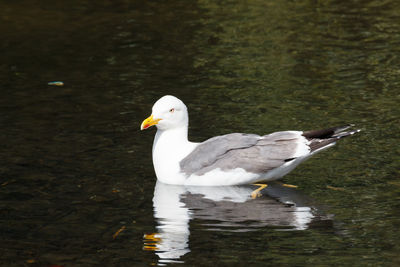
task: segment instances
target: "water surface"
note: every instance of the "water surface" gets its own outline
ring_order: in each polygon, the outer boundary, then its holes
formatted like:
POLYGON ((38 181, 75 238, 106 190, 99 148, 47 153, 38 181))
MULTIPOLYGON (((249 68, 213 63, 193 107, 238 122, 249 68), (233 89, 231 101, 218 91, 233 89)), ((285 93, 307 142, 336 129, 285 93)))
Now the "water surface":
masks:
POLYGON ((46 266, 54 264, 64 266, 122 266, 184 263, 188 265, 236 264, 305 265, 398 265, 400 212, 399 138, 400 6, 396 1, 215 1, 123 1, 21 1, 0 3, 0 49, 0 111, 0 155, 2 163, 0 167, 0 264, 6 266, 46 266), (285 177, 284 182, 297 185, 289 194, 271 192, 272 186, 263 191, 261 198, 251 199, 248 187, 217 189, 181 188, 159 190, 151 160, 151 148, 154 130, 139 132, 140 122, 150 114, 153 102, 166 93, 176 95, 188 105, 190 116, 190 139, 196 141, 231 132, 266 133, 281 130, 304 130, 353 123, 362 129, 361 133, 316 156, 285 177), (156 203, 160 194, 172 203, 164 209, 156 203), (48 86, 51 81, 63 81, 65 86, 48 86))

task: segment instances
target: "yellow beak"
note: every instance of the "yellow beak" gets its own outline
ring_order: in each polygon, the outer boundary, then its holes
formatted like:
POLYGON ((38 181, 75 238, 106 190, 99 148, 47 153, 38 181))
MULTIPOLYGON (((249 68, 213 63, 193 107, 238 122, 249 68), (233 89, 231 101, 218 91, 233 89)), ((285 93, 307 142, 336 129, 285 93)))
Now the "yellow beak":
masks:
POLYGON ((142 130, 146 129, 154 125, 158 124, 158 122, 162 119, 154 119, 152 114, 151 116, 144 120, 141 125, 141 130, 142 130))

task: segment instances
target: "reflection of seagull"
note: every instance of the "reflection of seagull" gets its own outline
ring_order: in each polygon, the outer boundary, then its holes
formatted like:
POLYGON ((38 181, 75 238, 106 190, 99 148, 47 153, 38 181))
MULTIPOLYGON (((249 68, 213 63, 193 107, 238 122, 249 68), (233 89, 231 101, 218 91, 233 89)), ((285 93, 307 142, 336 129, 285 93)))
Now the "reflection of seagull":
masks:
POLYGON ((217 221, 209 226, 219 227, 229 227, 240 228, 233 231, 246 231, 259 227, 272 226, 287 227, 287 230, 302 230, 307 229, 309 224, 315 216, 313 209, 307 205, 307 201, 306 197, 293 188, 288 188, 280 184, 272 183, 262 193, 268 197, 255 199, 250 201, 253 190, 253 186, 227 186, 211 187, 189 186, 187 193, 183 195, 182 200, 189 208, 194 210, 193 218, 200 218, 204 220, 217 221))
POLYGON ((190 186, 168 185, 157 181, 153 197, 154 216, 158 223, 156 234, 145 234, 145 249, 154 251, 160 259, 159 264, 171 262, 178 262, 181 257, 190 251, 189 246, 189 223, 191 219, 198 219, 197 222, 202 224, 210 230, 243 232, 241 231, 253 231, 262 227, 271 227, 284 230, 304 230, 310 227, 311 223, 320 220, 326 220, 326 217, 319 214, 319 210, 310 207, 309 200, 297 190, 273 183, 262 191, 263 197, 253 200, 250 196, 254 186, 219 186, 215 187, 199 186, 190 186))
POLYGON ((172 262, 172 259, 178 259, 183 255, 190 251, 188 248, 190 211, 180 200, 180 196, 186 192, 185 187, 171 185, 167 187, 163 184, 157 182, 154 192, 153 202, 154 214, 155 219, 159 222, 157 229, 158 233, 148 235, 147 233, 145 236, 145 249, 150 250, 154 250, 159 257, 161 262, 172 262))
POLYGON ((158 126, 153 146, 153 163, 158 180, 170 184, 193 185, 232 185, 249 184, 257 182, 264 182, 278 179, 290 172, 299 164, 314 154, 333 145, 341 138, 354 134, 360 130, 345 131, 350 126, 330 128, 323 130, 305 132, 299 131, 290 131, 276 132, 268 135, 260 136, 253 134, 245 134, 235 133, 214 137, 202 143, 189 142, 187 137, 188 129, 188 113, 185 104, 177 98, 172 96, 164 96, 154 104, 151 116, 142 122, 141 129, 146 129, 154 125, 158 126))

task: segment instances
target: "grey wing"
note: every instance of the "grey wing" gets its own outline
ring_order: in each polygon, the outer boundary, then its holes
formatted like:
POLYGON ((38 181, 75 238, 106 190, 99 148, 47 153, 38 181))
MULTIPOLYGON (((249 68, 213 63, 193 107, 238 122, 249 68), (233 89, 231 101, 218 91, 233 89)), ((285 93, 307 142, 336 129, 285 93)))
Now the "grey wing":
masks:
POLYGON ((299 145, 305 138, 301 136, 302 132, 292 131, 278 132, 263 136, 243 134, 236 133, 212 138, 206 141, 201 144, 185 158, 180 163, 181 169, 187 175, 195 174, 200 175, 217 168, 224 170, 228 170, 238 168, 242 168, 249 172, 258 173, 264 173, 282 165, 287 161, 295 157, 299 145))
POLYGON ((229 151, 248 148, 253 146, 257 143, 260 138, 258 135, 235 133, 214 137, 207 140, 200 144, 187 156, 180 162, 180 167, 183 172, 188 175, 199 172, 199 171, 212 165, 225 156, 229 151))

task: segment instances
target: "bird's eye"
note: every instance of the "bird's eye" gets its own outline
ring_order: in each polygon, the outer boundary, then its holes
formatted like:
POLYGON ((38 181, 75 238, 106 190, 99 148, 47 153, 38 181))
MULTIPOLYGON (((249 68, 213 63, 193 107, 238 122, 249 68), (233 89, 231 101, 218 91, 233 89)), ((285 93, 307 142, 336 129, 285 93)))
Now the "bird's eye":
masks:
POLYGON ((173 108, 172 107, 169 111, 170 113, 174 113, 175 109, 173 108))

